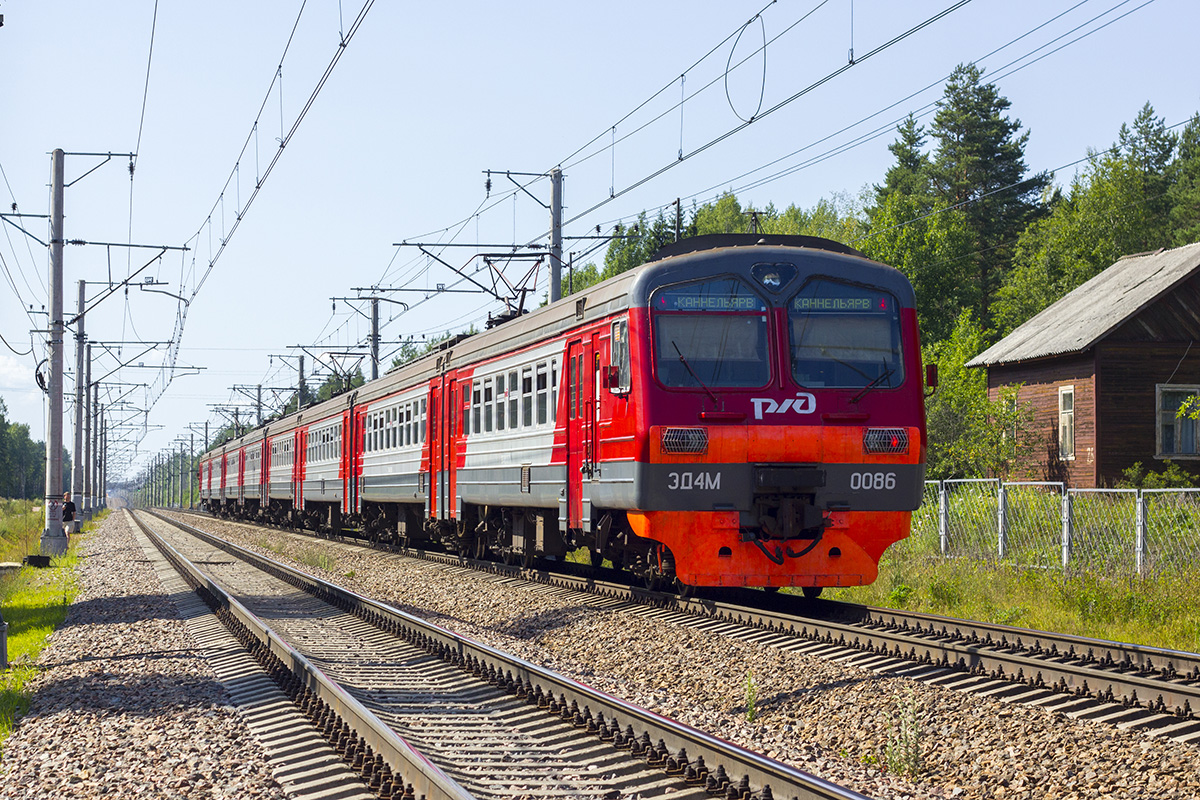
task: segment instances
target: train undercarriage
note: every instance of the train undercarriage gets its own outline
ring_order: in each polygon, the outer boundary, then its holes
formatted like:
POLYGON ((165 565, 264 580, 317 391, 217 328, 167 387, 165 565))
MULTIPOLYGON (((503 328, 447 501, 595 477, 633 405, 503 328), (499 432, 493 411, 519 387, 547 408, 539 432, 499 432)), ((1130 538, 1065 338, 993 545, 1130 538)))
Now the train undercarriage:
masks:
POLYGON ((257 499, 204 501, 201 508, 220 518, 267 524, 287 529, 305 530, 326 538, 344 537, 363 540, 378 546, 400 548, 436 548, 468 558, 497 560, 507 565, 535 566, 539 559, 558 561, 575 560, 597 568, 607 565, 635 576, 648 589, 675 589, 686 595, 692 588, 676 581, 673 555, 668 547, 635 535, 623 511, 603 511, 593 532, 569 528, 564 535, 559 529, 555 510, 464 504, 461 518, 450 520, 426 519, 423 505, 364 502, 361 514, 342 514, 339 503, 309 502, 297 510, 290 501, 271 499, 265 507, 257 499))

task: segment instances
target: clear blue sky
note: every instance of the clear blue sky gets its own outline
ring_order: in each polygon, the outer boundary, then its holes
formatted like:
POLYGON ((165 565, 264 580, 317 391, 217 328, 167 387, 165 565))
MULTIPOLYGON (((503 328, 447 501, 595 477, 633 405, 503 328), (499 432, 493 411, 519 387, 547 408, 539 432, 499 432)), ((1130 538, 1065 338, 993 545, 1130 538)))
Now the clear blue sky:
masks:
MULTIPOLYGON (((583 235, 681 198, 702 203, 731 188, 745 203, 810 206, 834 193, 854 197, 887 171, 894 123, 908 112, 927 113, 956 64, 977 61, 1031 134, 1025 156, 1032 170, 1054 169, 1111 144, 1147 100, 1170 126, 1200 110, 1200 72, 1193 62, 1200 7, 1194 0, 1064 2, 975 0, 880 54, 860 60, 877 46, 952 5, 952 0, 779 0, 735 37, 766 2, 612 2, 598 4, 551 2, 432 4, 380 2, 370 10, 189 308, 178 363, 206 367, 200 374, 176 378, 155 403, 136 460, 139 465, 194 423, 220 422, 208 404, 230 401, 232 384, 291 385, 295 373, 267 357, 300 343, 340 348, 365 340, 367 321, 330 297, 351 295, 353 286, 454 284, 458 276, 392 244, 405 240, 505 243, 538 241, 549 228, 546 209, 498 175, 487 199, 483 170, 542 172, 563 165, 569 236, 583 235), (733 129, 759 109, 768 110, 846 65, 851 46, 858 61, 852 68, 634 189, 624 190, 733 129)), ((0 1, 0 168, 0 210, 48 213, 49 151, 139 153, 132 191, 127 158, 116 158, 82 179, 102 158, 68 157, 65 236, 74 240, 191 246, 185 257, 173 250, 142 274, 171 284, 160 289, 191 298, 219 245, 337 50, 340 32, 349 32, 362 0, 310 0, 302 13, 275 88, 267 92, 300 9, 299 2, 161 3, 146 82, 155 2, 0 1)), ((31 321, 22 304, 45 304, 46 250, 6 223, 0 253, 18 291, 0 274, 0 333, 16 350, 29 350, 31 321)), ((88 317, 88 335, 97 341, 169 340, 177 328, 180 304, 169 296, 135 290, 105 299, 88 317)), ((385 305, 385 341, 463 328, 500 307, 482 295, 414 296, 411 312, 385 305)), ((66 310, 75 308, 78 281, 121 280, 157 252, 90 246, 66 249, 66 310)), ((13 418, 43 436, 41 396, 32 383, 35 355, 18 356, 0 344, 0 392, 13 418)), ((109 380, 154 384, 154 369, 125 369, 109 380)), ((134 387, 128 401, 143 409, 159 392, 134 387)), ((45 241, 46 221, 26 218, 21 224, 45 241)), ((529 191, 548 203, 550 186, 544 180, 529 191)), ((445 260, 465 265, 468 251, 448 250, 445 260)), ((162 349, 140 359, 146 366, 163 363, 162 349)), ((93 378, 116 365, 98 359, 93 378)), ((89 301, 106 287, 88 285, 89 301)))

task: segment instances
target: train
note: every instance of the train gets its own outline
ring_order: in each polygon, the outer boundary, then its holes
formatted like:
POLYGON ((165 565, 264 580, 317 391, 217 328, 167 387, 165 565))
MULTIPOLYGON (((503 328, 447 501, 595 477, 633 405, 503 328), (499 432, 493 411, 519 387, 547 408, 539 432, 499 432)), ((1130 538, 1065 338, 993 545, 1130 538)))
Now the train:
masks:
POLYGON ((198 462, 201 507, 213 513, 401 547, 439 547, 464 555, 527 565, 543 560, 609 562, 651 588, 796 587, 812 598, 824 588, 871 584, 885 549, 909 534, 911 513, 921 504, 927 447, 924 395, 936 382, 936 365, 923 369, 913 287, 901 272, 842 244, 817 237, 734 234, 696 236, 665 246, 645 264, 482 332, 445 341, 439 348, 353 390, 304 408, 208 450, 198 462))

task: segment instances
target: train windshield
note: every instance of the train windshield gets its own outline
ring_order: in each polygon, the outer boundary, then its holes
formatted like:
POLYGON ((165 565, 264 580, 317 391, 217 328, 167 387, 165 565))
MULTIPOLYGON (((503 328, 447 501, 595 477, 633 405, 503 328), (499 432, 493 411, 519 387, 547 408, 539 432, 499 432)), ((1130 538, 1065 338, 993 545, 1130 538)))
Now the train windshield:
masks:
POLYGON ((746 285, 735 279, 716 279, 667 287, 656 292, 651 299, 654 327, 655 368, 658 379, 664 386, 686 388, 721 387, 757 387, 767 385, 769 378, 767 304, 746 285))
POLYGON ((788 304, 791 364, 794 381, 805 387, 862 388, 871 387, 884 389, 901 385, 904 377, 901 350, 899 305, 895 297, 885 291, 819 278, 807 282, 788 304))

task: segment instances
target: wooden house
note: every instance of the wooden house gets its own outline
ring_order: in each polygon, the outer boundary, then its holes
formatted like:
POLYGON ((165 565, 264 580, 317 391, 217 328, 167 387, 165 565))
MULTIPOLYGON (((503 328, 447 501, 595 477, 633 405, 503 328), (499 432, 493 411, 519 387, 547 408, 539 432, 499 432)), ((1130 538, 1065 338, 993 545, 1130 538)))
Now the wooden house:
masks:
POLYGON ((1200 472, 1200 424, 1175 414, 1182 401, 1200 391, 1200 244, 1125 257, 1029 320, 967 364, 987 369, 989 398, 997 400, 1002 386, 1019 385, 1017 401, 1033 406, 1033 435, 1040 437, 1035 462, 1019 466, 1010 479, 1061 480, 1076 488, 1112 487, 1136 461, 1151 470, 1162 470, 1166 458, 1193 472, 1200 472))

